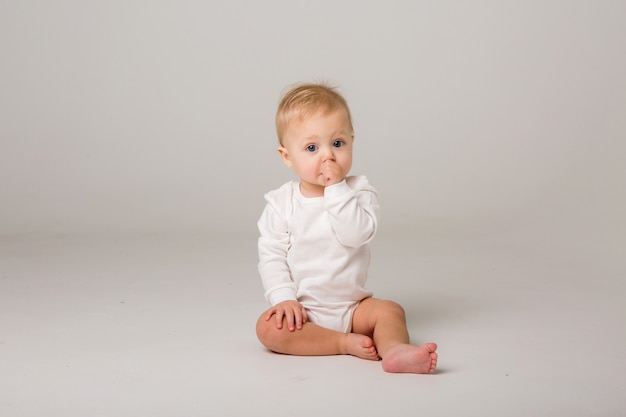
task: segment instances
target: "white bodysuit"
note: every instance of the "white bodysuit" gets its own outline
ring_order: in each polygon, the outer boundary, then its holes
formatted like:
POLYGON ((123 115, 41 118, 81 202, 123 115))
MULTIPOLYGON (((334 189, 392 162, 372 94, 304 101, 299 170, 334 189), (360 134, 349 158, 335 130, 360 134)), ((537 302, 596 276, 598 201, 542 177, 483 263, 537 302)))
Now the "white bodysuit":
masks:
POLYGON ((306 198, 300 192, 299 182, 291 181, 265 195, 267 204, 258 222, 260 235, 258 243, 259 257, 259 270, 265 290, 265 297, 272 306, 287 300, 297 300, 304 306, 310 321, 324 327, 344 332, 351 332, 353 313, 360 301, 373 294, 364 287, 370 260, 369 245, 377 229, 378 201, 376 191, 364 176, 352 176, 337 184, 325 188, 324 197, 306 198))

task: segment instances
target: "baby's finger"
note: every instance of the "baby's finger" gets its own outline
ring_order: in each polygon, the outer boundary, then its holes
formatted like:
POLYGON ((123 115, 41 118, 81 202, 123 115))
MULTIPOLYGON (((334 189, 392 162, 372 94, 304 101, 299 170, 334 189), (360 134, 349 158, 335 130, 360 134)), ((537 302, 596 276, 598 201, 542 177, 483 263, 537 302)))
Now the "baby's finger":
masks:
POLYGON ((336 183, 340 181, 342 177, 342 172, 340 168, 338 167, 334 167, 325 171, 324 176, 325 181, 327 185, 331 185, 336 183))
POLYGON ((294 314, 295 321, 295 325, 296 329, 301 330, 302 328, 303 323, 303 319, 302 312, 298 310, 294 310, 295 316, 294 314))
POLYGON ((276 309, 276 314, 275 312, 276 320, 276 325, 278 329, 282 329, 283 319, 283 310, 276 309))
POLYGON ((275 307, 271 307, 267 312, 267 314, 265 320, 268 321, 271 319, 272 315, 276 314, 276 309, 275 307))
POLYGON ((293 331, 295 330, 294 325, 294 317, 293 310, 289 309, 288 308, 285 312, 285 320, 287 324, 289 331, 293 331))

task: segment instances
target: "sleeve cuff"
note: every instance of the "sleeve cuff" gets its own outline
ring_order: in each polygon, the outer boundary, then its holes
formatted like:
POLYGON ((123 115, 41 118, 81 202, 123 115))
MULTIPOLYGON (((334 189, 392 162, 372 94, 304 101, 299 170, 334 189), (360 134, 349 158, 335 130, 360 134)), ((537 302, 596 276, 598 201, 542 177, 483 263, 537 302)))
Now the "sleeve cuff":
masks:
POLYGON ((324 198, 335 199, 339 197, 353 192, 352 188, 350 188, 345 179, 337 184, 330 185, 332 186, 325 187, 324 192, 324 198))
POLYGON ((292 283, 287 286, 282 287, 271 290, 266 293, 265 296, 268 302, 273 306, 281 302, 291 300, 297 301, 295 284, 292 283))

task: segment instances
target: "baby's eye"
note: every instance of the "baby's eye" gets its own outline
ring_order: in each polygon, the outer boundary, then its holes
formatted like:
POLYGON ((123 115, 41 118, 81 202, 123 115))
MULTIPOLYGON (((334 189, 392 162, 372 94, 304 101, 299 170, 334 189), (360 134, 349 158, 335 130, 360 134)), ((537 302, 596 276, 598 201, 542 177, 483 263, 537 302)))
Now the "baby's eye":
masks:
POLYGON ((307 151, 311 152, 315 152, 317 150, 317 146, 312 144, 306 147, 307 151))
POLYGON ((340 140, 335 140, 332 145, 334 147, 338 148, 343 146, 344 145, 344 141, 340 140))

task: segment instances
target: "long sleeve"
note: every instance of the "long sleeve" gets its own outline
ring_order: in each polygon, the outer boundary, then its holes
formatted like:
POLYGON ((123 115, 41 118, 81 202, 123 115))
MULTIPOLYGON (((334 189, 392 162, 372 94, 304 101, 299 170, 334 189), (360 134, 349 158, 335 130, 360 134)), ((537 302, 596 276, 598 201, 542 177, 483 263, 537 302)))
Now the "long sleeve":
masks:
POLYGON ((260 234, 258 241, 259 262, 258 268, 265 291, 265 298, 272 305, 288 300, 296 300, 297 285, 292 280, 287 260, 287 253, 290 242, 286 216, 285 216, 287 200, 284 196, 286 189, 280 189, 265 195, 267 204, 257 224, 260 234))
POLYGON ((368 182, 365 176, 350 177, 346 180, 326 188, 324 196, 324 204, 329 216, 332 227, 338 239, 343 245, 354 248, 359 247, 371 241, 377 231, 379 205, 376 190, 368 182))

